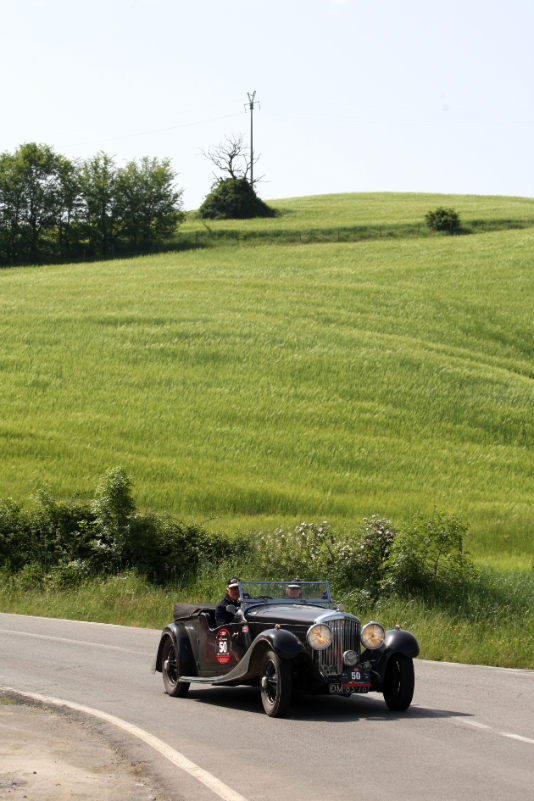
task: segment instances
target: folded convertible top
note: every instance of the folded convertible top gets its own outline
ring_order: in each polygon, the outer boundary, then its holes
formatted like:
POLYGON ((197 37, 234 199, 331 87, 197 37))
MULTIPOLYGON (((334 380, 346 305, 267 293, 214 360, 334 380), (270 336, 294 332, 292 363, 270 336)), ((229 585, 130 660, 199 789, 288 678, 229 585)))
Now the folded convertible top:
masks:
POLYGON ((173 616, 175 621, 185 619, 191 617, 199 616, 203 612, 214 613, 216 604, 202 604, 204 605, 197 604, 175 603, 173 616))

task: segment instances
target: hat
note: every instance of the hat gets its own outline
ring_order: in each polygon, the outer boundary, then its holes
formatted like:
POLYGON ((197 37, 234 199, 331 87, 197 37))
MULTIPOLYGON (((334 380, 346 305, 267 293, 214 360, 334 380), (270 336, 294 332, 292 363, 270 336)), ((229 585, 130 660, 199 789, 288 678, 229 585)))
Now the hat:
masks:
POLYGON ((239 579, 237 578, 230 578, 227 583, 227 588, 238 587, 239 585, 239 579))
POLYGON ((286 586, 290 589, 301 589, 301 584, 299 580, 297 579, 292 579, 286 586))

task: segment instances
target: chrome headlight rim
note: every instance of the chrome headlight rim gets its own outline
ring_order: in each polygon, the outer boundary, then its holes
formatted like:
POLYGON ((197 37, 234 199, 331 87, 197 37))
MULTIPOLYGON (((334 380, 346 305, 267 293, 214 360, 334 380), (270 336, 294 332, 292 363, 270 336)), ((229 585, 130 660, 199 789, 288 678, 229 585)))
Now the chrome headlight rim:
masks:
POLYGON ((359 654, 355 651, 351 649, 345 651, 342 656, 344 664, 345 664, 349 667, 354 667, 359 661, 359 654))
POLYGON ((333 634, 331 628, 324 623, 315 623, 308 629, 307 636, 307 641, 309 645, 313 650, 322 651, 329 647, 331 645, 333 638, 333 634))
POLYGON ((362 627, 360 637, 363 647, 369 650, 375 650, 383 646, 385 638, 385 630, 383 626, 375 621, 371 621, 362 627))

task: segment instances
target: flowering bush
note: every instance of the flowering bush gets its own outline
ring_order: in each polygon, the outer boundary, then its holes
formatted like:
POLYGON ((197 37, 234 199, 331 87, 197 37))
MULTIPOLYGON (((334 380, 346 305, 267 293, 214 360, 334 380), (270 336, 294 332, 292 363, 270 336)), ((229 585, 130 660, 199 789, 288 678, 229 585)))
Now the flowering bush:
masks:
POLYGON ((303 522, 291 530, 278 529, 273 532, 261 535, 257 538, 255 560, 264 578, 278 578, 298 575, 303 580, 329 574, 336 557, 336 542, 335 535, 328 523, 325 521, 320 524, 303 522))
POLYGON ((319 524, 302 522, 292 530, 279 529, 269 534, 263 534, 258 538, 256 546, 256 558, 258 566, 265 578, 277 578, 298 575, 301 579, 328 578, 335 584, 338 591, 347 591, 356 588, 363 590, 373 596, 377 593, 381 582, 384 578, 384 564, 389 555, 390 549, 396 533, 389 520, 373 517, 364 519, 363 529, 353 534, 337 535, 326 520, 319 524))

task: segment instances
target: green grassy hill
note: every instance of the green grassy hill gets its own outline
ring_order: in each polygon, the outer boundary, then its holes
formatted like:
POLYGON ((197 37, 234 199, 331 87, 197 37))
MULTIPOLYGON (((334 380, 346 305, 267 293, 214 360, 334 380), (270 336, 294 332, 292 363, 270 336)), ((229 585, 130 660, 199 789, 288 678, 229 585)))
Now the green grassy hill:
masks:
MULTIPOLYGON (((203 249, 91 264, 0 270, 0 460, 0 495, 23 501, 46 482, 56 496, 91 496, 99 476, 109 467, 121 464, 133 480, 138 505, 207 523, 216 529, 253 531, 306 520, 328 519, 335 527, 350 527, 374 512, 397 521, 434 507, 462 515, 471 523, 473 553, 482 561, 517 567, 530 565, 534 524, 534 335, 533 296, 534 200, 521 198, 365 194, 271 201, 281 214, 273 220, 208 223, 213 231, 246 232, 248 239, 203 249), (484 221, 489 231, 454 237, 427 234, 423 214, 440 205, 455 207, 467 230, 484 221), (337 231, 366 225, 375 235, 356 242, 286 243, 280 232, 337 231), (387 229, 396 229, 395 239, 381 236, 387 229)), ((183 236, 206 230, 201 221, 189 214, 183 236)))

